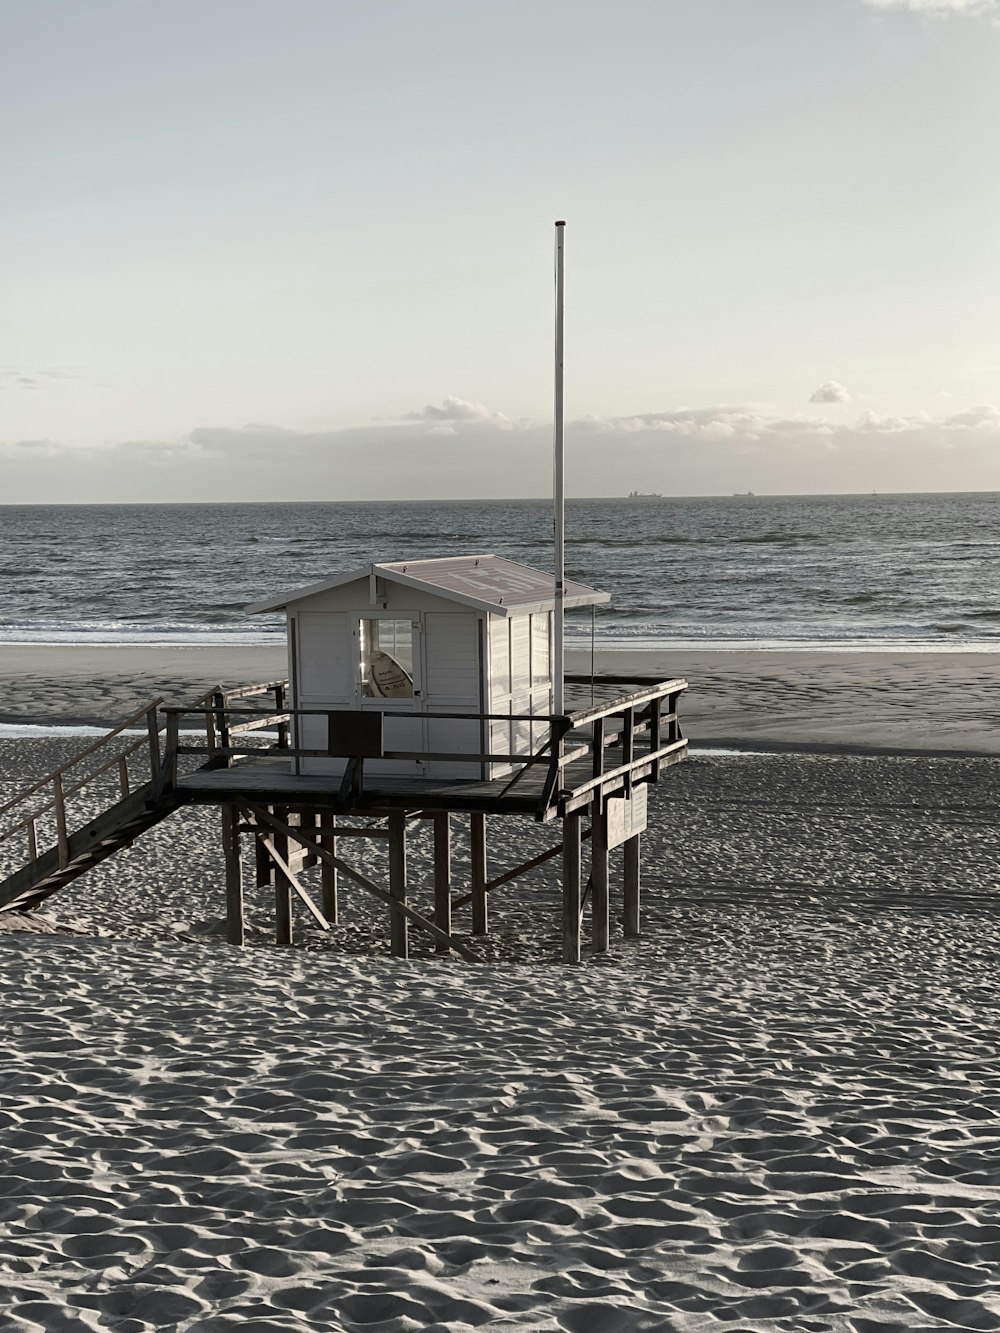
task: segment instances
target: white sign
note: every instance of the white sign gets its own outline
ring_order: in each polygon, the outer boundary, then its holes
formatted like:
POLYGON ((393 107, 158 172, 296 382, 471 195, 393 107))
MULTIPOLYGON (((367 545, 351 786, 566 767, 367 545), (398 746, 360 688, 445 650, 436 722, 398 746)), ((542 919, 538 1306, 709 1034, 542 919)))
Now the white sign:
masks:
POLYGON ((634 788, 631 799, 623 798, 608 798, 607 806, 608 849, 615 848, 646 829, 647 825, 647 801, 648 793, 646 784, 634 788))

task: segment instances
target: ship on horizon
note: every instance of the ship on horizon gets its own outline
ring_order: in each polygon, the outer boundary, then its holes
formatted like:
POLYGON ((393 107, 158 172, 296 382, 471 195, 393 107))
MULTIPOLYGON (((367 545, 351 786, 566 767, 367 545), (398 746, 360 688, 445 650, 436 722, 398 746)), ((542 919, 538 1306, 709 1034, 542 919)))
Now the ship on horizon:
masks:
POLYGON ((631 491, 626 498, 633 500, 647 500, 665 498, 659 493, 643 493, 636 491, 631 491))

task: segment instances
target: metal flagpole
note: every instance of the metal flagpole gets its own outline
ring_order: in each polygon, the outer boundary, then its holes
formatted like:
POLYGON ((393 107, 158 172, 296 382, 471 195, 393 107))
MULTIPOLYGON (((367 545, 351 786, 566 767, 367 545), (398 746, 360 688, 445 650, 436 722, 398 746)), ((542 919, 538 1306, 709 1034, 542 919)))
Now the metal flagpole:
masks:
POLYGON ((565 711, 564 689, 565 509, 563 395, 564 321, 564 221, 557 221, 555 261, 555 374, 554 397, 554 488, 555 592, 553 645, 553 713, 562 716, 565 711))

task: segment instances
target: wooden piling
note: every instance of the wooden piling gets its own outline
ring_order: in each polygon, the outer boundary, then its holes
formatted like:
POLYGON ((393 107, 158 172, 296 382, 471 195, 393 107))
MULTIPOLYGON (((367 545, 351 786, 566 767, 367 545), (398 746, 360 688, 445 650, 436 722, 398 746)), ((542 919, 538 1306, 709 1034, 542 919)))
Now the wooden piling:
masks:
MULTIPOLYGON (((326 861, 321 861, 321 905, 324 916, 331 925, 337 924, 339 917, 339 897, 338 874, 336 867, 326 861)), ((336 816, 332 810, 322 810, 319 815, 319 823, 322 833, 321 844, 330 854, 336 855, 336 837, 333 831, 336 824, 336 816)))
MULTIPOLYGON (((277 864, 273 863, 273 870, 275 894, 275 932, 276 944, 289 946, 293 943, 292 887, 285 874, 277 864)), ((281 835, 276 835, 273 840, 277 851, 287 862, 289 848, 288 837, 281 835)), ((287 811, 275 807, 275 814, 279 819, 287 820, 287 811)))
POLYGON ((233 945, 242 947, 245 943, 244 896, 239 834, 238 830, 240 819, 238 807, 232 803, 226 803, 221 806, 222 826, 222 836, 225 870, 227 941, 233 945))
POLYGON ((472 934, 477 935, 484 935, 488 933, 488 903, 486 885, 488 880, 486 830, 486 817, 484 813, 475 812, 470 815, 470 836, 472 911, 472 934))
POLYGON ((581 959, 580 921, 581 909, 582 816, 577 810, 565 816, 563 823, 563 898, 562 921, 562 962, 569 964, 579 964, 581 959))
MULTIPOLYGON (((407 897, 406 836, 406 819, 404 810, 392 810, 388 816, 389 888, 391 898, 398 902, 406 903, 407 897)), ((408 918, 401 912, 390 908, 390 950, 393 957, 408 958, 408 918)))
MULTIPOLYGON (((434 862, 434 922, 440 929, 450 935, 452 910, 451 897, 451 836, 450 817, 447 812, 437 812, 433 818, 434 862)), ((439 953, 449 953, 447 943, 438 938, 436 948, 439 953)))
POLYGON ((608 824, 606 806, 599 793, 592 804, 591 871, 591 938, 594 952, 607 952, 610 942, 610 914, 608 824))
POLYGON ((624 912, 623 916, 624 934, 626 938, 637 938, 641 935, 640 924, 640 881, 641 835, 637 833, 624 842, 624 912))

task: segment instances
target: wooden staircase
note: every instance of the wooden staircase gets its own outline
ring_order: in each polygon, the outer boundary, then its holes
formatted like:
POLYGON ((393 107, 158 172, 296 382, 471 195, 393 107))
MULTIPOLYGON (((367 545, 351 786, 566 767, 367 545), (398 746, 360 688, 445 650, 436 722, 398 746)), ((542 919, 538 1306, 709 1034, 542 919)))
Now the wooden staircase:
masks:
MULTIPOLYGON (((160 744, 166 721, 159 712, 162 699, 153 700, 59 768, 28 787, 0 809, 0 912, 29 910, 171 814, 181 802, 163 780, 170 763, 160 744), (87 790, 87 810, 74 819, 79 803, 70 799, 87 790)), ((211 691, 200 703, 214 702, 220 691, 211 691)))
POLYGON ((28 862, 0 883, 0 911, 24 911, 38 906, 44 899, 120 849, 130 845, 138 836, 173 812, 179 803, 175 796, 165 795, 156 798, 153 784, 149 783, 120 801, 67 837, 65 847, 53 846, 28 862))
POLYGON ((284 711, 287 681, 276 681, 228 690, 216 685, 186 708, 164 708, 162 698, 156 698, 59 767, 0 807, 0 911, 28 911, 92 867, 131 843, 141 834, 173 813, 185 800, 177 788, 179 750, 195 768, 214 768, 231 763, 231 735, 279 727, 277 746, 287 746, 287 715, 284 711), (205 731, 199 746, 180 745, 179 717, 205 731), (273 704, 264 712, 238 707, 238 719, 227 718, 229 707, 273 695, 273 704), (79 795, 86 791, 86 808, 80 812, 79 795))

